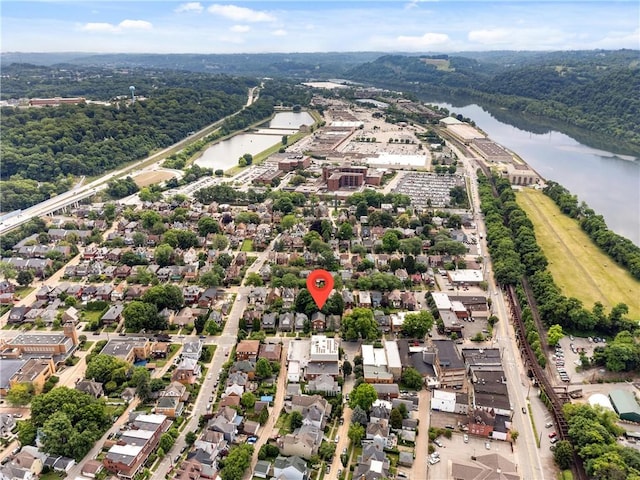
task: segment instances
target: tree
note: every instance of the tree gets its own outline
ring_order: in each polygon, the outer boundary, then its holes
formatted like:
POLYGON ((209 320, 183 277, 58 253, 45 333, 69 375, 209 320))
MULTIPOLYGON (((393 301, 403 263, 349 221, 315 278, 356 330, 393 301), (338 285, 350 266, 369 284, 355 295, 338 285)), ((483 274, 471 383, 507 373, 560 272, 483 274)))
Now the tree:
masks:
POLYGON ((220 226, 217 221, 211 217, 202 217, 198 222, 198 231, 200 235, 204 237, 212 233, 216 234, 221 232, 220 226))
POLYGON ((332 460, 334 456, 336 447, 335 444, 323 441, 319 448, 319 454, 320 458, 326 461, 332 460))
POLYGON ((237 480, 243 478, 245 470, 250 466, 253 452, 253 446, 248 444, 243 444, 233 448, 232 448, 228 456, 222 462, 223 466, 220 472, 220 476, 222 480, 237 480))
POLYGON ((175 440, 173 436, 168 432, 161 435, 159 443, 159 447, 163 449, 165 452, 170 451, 173 446, 175 442, 175 440))
POLYGON ((402 427, 402 423, 404 419, 402 414, 397 408, 393 408, 390 413, 390 417, 389 422, 392 428, 397 429, 401 429, 402 427))
POLYGON ((241 403, 246 409, 250 409, 253 408, 256 402, 256 397, 253 393, 249 392, 245 392, 242 396, 241 399, 241 403))
POLYGON ((387 230, 384 234, 382 238, 382 247, 385 252, 390 253, 397 251, 400 245, 399 236, 398 232, 394 230, 387 230))
POLYGON ((263 286, 264 283, 261 276, 258 273, 252 272, 246 276, 245 283, 246 286, 253 286, 258 287, 263 286))
POLYGON ((158 315, 158 310, 155 304, 138 301, 133 301, 126 306, 123 312, 126 328, 132 331, 138 332, 143 329, 147 331, 162 330, 166 328, 166 320, 158 315))
POLYGON ((560 340, 564 337, 562 326, 555 324, 549 328, 547 336, 548 342, 550 346, 556 346, 560 340))
POLYGON ((351 441, 353 446, 359 446, 363 437, 364 437, 365 431, 364 427, 358 423, 352 423, 349 428, 348 432, 348 436, 351 441))
POLYGON ((418 313, 411 313, 406 315, 402 327, 404 334, 409 337, 423 339, 425 336, 431 329, 433 325, 434 319, 432 315, 429 311, 422 311, 418 313))
POLYGON ((342 367, 344 376, 347 376, 351 374, 353 370, 351 363, 347 360, 345 360, 342 367))
POLYGON ((519 433, 517 430, 513 429, 511 431, 510 429, 510 434, 511 438, 514 443, 516 442, 518 437, 519 437, 519 433))
POLYGON ((30 403, 35 391, 34 385, 30 382, 23 382, 19 383, 16 383, 12 385, 7 393, 6 397, 8 402, 13 406, 24 406, 30 403))
POLYGON ((34 443, 36 438, 37 432, 35 427, 30 419, 17 422, 18 428, 18 438, 22 446, 23 445, 30 445, 34 443))
POLYGON ((561 440, 555 444, 553 451, 554 460, 562 470, 570 468, 573 462, 573 448, 570 442, 565 440, 561 440))
POLYGON ((164 284, 162 285, 155 285, 145 292, 142 298, 143 302, 154 304, 159 312, 166 308, 176 311, 180 309, 184 304, 184 300, 182 290, 179 286, 171 284, 164 284))
POLYGON ((150 383, 151 379, 150 374, 147 368, 140 366, 142 367, 135 367, 131 376, 129 383, 129 385, 136 388, 136 393, 143 402, 147 400, 151 394, 151 390, 150 383))
POLYGON ((303 422, 303 417, 300 411, 295 410, 290 413, 290 421, 291 429, 294 430, 302 426, 303 422))
POLYGON ((10 263, 2 261, 0 261, 0 272, 5 280, 16 278, 17 272, 16 268, 10 263))
POLYGON ((162 267, 172 265, 172 258, 174 250, 172 246, 166 243, 164 243, 157 246, 154 252, 154 258, 158 265, 162 267))
POLYGON ((259 417, 259 421, 260 425, 264 425, 267 423, 269 416, 269 412, 267 408, 263 408, 260 412, 259 417))
POLYGON ((16 279, 19 284, 24 287, 25 287, 31 284, 34 279, 34 275, 32 271, 30 270, 22 270, 17 273, 16 279))
POLYGON ((259 379, 265 379, 270 377, 274 374, 270 362, 264 358, 260 358, 256 363, 255 371, 256 375, 259 379))
POLYGON ((344 316, 342 322, 342 329, 345 340, 350 341, 354 341, 360 338, 368 340, 375 340, 379 338, 381 334, 378 325, 373 317, 373 313, 371 309, 361 308, 354 308, 351 313, 344 316))
POLYGON ((122 368, 128 369, 128 363, 113 356, 104 354, 98 354, 89 360, 85 374, 85 377, 101 383, 105 383, 113 379, 114 372, 115 372, 122 368))
POLYGON ((421 389, 423 385, 423 379, 421 375, 415 368, 409 367, 404 370, 402 374, 402 381, 407 387, 415 389, 421 389))
POLYGON ((377 393, 375 389, 371 384, 366 383, 362 383, 353 390, 349 403, 351 408, 356 408, 354 407, 359 406, 365 411, 369 411, 372 405, 377 399, 377 393))

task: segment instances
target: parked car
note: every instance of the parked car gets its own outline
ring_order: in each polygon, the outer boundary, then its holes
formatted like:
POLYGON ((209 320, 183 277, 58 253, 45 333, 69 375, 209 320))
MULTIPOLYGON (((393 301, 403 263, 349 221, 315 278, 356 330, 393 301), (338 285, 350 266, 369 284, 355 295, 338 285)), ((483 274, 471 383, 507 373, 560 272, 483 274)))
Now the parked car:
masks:
POLYGON ((488 450, 492 449, 491 448, 491 444, 489 442, 485 442, 485 448, 488 450))
POLYGON ((469 442, 469 438, 467 434, 463 434, 463 439, 464 443, 468 443, 469 442))
POLYGON ((526 407, 522 407, 522 413, 525 414, 527 413, 526 407))
POLYGON ((554 432, 551 432, 549 435, 548 433, 549 438, 553 438, 557 436, 557 434, 554 430, 554 432))
POLYGON ((435 439, 434 442, 438 447, 442 447, 443 446, 442 442, 439 439, 435 439))

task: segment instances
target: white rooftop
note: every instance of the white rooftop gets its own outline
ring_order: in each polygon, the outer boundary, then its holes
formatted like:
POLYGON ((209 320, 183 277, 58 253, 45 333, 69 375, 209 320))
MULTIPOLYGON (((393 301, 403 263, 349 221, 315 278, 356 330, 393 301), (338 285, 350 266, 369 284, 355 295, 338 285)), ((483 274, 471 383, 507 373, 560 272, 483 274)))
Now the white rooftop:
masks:
POLYGON ((140 452, 143 448, 143 446, 123 445, 114 445, 109 449, 109 453, 127 456, 136 457, 140 452))
POLYGON ((442 292, 431 292, 431 294, 437 309, 440 310, 451 310, 452 306, 451 302, 447 294, 442 292))
POLYGON ((479 270, 463 269, 448 271, 448 275, 452 282, 459 283, 478 283, 483 281, 483 276, 482 271, 479 270))
POLYGON ((387 359, 387 363, 390 368, 401 368, 402 365, 397 344, 395 341, 385 341, 384 343, 387 359))
POLYGON ((369 165, 405 165, 419 167, 425 167, 427 157, 423 153, 422 155, 416 154, 412 155, 406 154, 393 154, 386 152, 381 152, 380 154, 374 157, 368 157, 365 162, 369 165))
POLYGON ((129 430, 122 432, 122 436, 125 437, 130 437, 134 438, 147 439, 151 438, 154 434, 154 432, 152 431, 137 429, 131 429, 133 430, 129 430))
POLYGON ((141 414, 136 417, 135 420, 140 422, 149 423, 160 424, 166 420, 167 416, 166 415, 158 414, 141 414))

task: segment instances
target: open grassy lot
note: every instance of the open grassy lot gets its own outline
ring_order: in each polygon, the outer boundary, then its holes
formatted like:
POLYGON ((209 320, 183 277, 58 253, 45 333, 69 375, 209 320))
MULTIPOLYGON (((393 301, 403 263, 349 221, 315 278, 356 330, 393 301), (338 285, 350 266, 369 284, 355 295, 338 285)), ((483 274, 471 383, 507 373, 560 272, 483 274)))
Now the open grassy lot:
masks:
POLYGON ((629 318, 640 319, 640 304, 637 300, 640 289, 640 283, 603 253, 599 249, 580 228, 578 222, 562 214, 554 202, 538 190, 526 189, 516 193, 517 202, 523 208, 534 225, 535 233, 539 244, 549 261, 549 269, 556 283, 565 295, 577 298, 582 301, 585 307, 591 308, 596 301, 600 301, 604 306, 610 308, 621 301, 629 307, 629 318))
POLYGON ((174 177, 175 175, 174 173, 166 171, 149 171, 138 174, 134 177, 134 181, 140 188, 154 184, 167 180, 174 177))

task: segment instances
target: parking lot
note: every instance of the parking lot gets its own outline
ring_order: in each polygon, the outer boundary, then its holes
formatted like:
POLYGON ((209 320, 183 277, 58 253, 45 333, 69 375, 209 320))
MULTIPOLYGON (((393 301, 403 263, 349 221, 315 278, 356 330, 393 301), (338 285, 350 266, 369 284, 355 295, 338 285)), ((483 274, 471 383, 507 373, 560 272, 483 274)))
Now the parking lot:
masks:
POLYGON ((589 357, 593 355, 593 349, 597 346, 604 346, 604 343, 596 343, 590 342, 587 338, 564 336, 559 343, 562 353, 560 357, 564 361, 564 365, 557 366, 558 356, 553 351, 549 356, 550 367, 554 373, 554 377, 559 384, 581 384, 586 379, 588 380, 596 370, 584 372, 575 370, 580 366, 580 356, 578 352, 579 349, 584 349, 585 353, 589 357), (557 368, 565 370, 566 376, 561 375, 557 368), (568 381, 562 379, 568 377, 568 381))
MULTIPOLYGON (((497 453, 503 456, 510 461, 515 463, 515 459, 508 442, 495 441, 469 435, 467 444, 463 441, 463 432, 454 431, 450 440, 443 437, 437 439, 442 443, 442 447, 435 447, 441 461, 434 464, 428 463, 428 479, 442 480, 452 478, 451 471, 451 466, 452 462, 459 462, 467 464, 474 464, 472 458, 491 453, 497 453)), ((416 461, 423 461, 421 459, 416 458, 416 461)), ((424 461, 428 461, 428 457, 424 461)))
POLYGON ((411 205, 415 207, 427 207, 429 200, 432 207, 446 207, 450 201, 450 197, 449 193, 452 188, 459 185, 464 185, 464 179, 460 176, 443 176, 430 173, 414 172, 408 172, 400 181, 393 192, 408 195, 411 199, 411 205))

